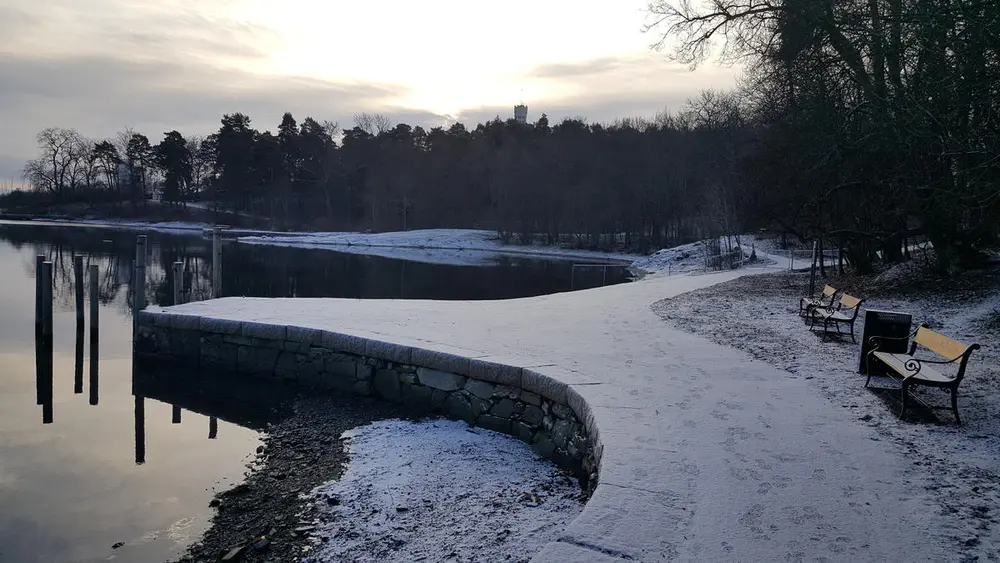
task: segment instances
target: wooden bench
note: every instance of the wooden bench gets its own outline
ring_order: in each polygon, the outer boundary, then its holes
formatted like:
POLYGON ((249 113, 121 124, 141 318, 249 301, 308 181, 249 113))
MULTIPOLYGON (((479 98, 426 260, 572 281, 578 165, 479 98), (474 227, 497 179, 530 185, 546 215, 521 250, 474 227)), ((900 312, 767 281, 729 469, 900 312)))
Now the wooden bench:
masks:
MULTIPOLYGON (((868 354, 868 362, 877 361, 889 368, 889 375, 901 379, 901 403, 900 418, 905 414, 909 388, 916 385, 940 388, 948 390, 951 396, 951 407, 957 424, 961 424, 957 402, 957 389, 964 377, 967 363, 972 351, 979 349, 979 344, 966 345, 929 329, 926 324, 922 324, 912 336, 912 341, 907 354, 897 354, 878 351, 879 344, 888 340, 906 340, 910 337, 900 338, 872 337, 870 341, 874 347, 868 354), (945 359, 941 360, 920 359, 913 356, 919 345, 945 359), (940 371, 934 366, 957 364, 957 373, 950 375, 940 371)), ((947 409, 948 407, 926 405, 933 409, 947 409)), ((864 386, 868 387, 871 379, 871 370, 864 386)))
POLYGON ((855 343, 854 325, 864 300, 857 298, 845 293, 835 306, 825 307, 811 307, 809 315, 811 320, 810 331, 819 323, 822 323, 825 339, 829 333, 831 325, 835 327, 838 334, 842 334, 840 324, 848 324, 850 328, 850 336, 855 343))
POLYGON ((819 307, 827 308, 833 306, 835 302, 835 297, 839 290, 829 285, 825 285, 823 289, 820 297, 801 297, 800 301, 799 316, 808 317, 811 309, 819 307))

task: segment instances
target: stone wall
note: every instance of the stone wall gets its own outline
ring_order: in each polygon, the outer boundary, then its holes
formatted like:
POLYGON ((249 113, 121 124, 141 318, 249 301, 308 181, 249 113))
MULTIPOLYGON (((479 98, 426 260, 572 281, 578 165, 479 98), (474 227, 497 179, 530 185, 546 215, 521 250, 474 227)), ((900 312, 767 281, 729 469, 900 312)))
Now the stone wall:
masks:
POLYGON ((535 370, 476 358, 389 343, 316 329, 141 311, 135 347, 136 358, 174 361, 198 368, 201 372, 222 371, 275 379, 310 388, 377 397, 515 436, 529 444, 537 453, 576 473, 589 491, 596 486, 597 458, 592 417, 585 402, 566 385, 535 370))

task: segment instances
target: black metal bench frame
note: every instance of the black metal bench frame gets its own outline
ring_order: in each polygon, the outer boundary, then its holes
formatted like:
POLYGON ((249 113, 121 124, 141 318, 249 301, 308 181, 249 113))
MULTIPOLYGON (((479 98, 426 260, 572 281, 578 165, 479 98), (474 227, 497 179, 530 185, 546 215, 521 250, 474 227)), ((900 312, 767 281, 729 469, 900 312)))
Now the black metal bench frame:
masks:
POLYGON ((800 297, 799 310, 799 315, 807 318, 811 316, 811 310, 818 308, 833 308, 837 302, 838 295, 843 291, 834 287, 834 292, 828 297, 821 293, 819 297, 800 297), (829 301, 824 303, 827 298, 829 301))
POLYGON ((836 306, 826 307, 812 307, 809 311, 809 316, 811 320, 809 329, 812 330, 817 324, 819 320, 823 320, 823 336, 824 341, 830 333, 830 325, 833 324, 837 334, 842 336, 843 332, 839 329, 841 324, 849 324, 850 328, 850 334, 852 342, 856 344, 854 325, 865 300, 860 298, 857 303, 853 308, 853 314, 848 318, 842 318, 834 317, 833 314, 843 311, 844 307, 842 301, 838 301, 836 306), (821 310, 827 311, 826 315, 817 314, 821 310))
MULTIPOLYGON (((980 349, 980 344, 970 344, 964 353, 952 359, 938 360, 919 359, 913 357, 918 345, 914 339, 921 327, 930 330, 929 324, 923 323, 907 337, 898 338, 874 336, 869 339, 873 347, 868 354, 868 362, 876 361, 886 366, 888 376, 900 381, 900 393, 901 406, 899 417, 903 417, 906 410, 910 386, 921 386, 945 389, 950 393, 951 407, 930 405, 916 397, 913 398, 929 408, 935 410, 952 410, 957 424, 961 424, 957 401, 957 390, 964 377, 968 360, 974 350, 980 349), (910 358, 904 362, 904 369, 913 373, 901 374, 874 355, 878 350, 881 341, 892 340, 896 341, 905 340, 911 342, 907 354, 910 358), (953 379, 946 382, 923 379, 918 377, 921 370, 925 364, 940 365, 955 364, 959 365, 957 373, 953 379)), ((868 376, 864 387, 869 388, 872 372, 869 364, 868 376)), ((925 348, 941 356, 938 352, 925 348)))

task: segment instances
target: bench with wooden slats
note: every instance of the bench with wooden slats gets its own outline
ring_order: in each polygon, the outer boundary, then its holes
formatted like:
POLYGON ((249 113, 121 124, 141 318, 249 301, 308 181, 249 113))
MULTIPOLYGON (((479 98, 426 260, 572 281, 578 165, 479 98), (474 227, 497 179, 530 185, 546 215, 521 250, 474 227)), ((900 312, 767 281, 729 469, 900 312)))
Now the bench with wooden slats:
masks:
MULTIPOLYGON (((957 388, 964 377, 967 363, 972 351, 979 349, 979 344, 967 345, 931 330, 924 324, 915 332, 907 354, 898 354, 877 351, 880 343, 889 340, 904 340, 884 337, 872 337, 871 341, 874 347, 869 353, 869 361, 878 361, 890 369, 889 374, 901 380, 901 403, 900 418, 905 414, 909 388, 916 385, 940 388, 950 391, 951 407, 957 423, 961 424, 957 403, 957 388), (945 359, 941 360, 932 360, 913 357, 919 345, 945 359), (951 375, 944 371, 947 365, 957 365, 957 372, 951 375)), ((869 375, 864 386, 869 387, 872 373, 869 369, 869 375)), ((950 407, 926 406, 936 409, 946 409, 950 407)))
POLYGON ((835 297, 839 290, 829 285, 825 285, 823 289, 820 297, 800 297, 799 316, 808 316, 812 308, 819 308, 832 307, 835 302, 835 297))
POLYGON ((835 307, 815 307, 810 309, 810 330, 822 322, 825 339, 830 332, 831 326, 835 328, 837 333, 841 335, 840 324, 849 324, 852 342, 856 342, 855 337, 854 325, 864 300, 844 293, 835 307))

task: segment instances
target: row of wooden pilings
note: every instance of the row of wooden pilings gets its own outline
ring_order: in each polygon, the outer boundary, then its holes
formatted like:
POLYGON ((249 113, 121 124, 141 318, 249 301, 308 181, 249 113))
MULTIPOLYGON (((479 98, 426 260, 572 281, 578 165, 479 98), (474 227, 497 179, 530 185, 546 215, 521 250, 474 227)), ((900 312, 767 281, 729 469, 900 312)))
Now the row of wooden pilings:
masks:
MULTIPOLYGON (((53 424, 53 397, 54 393, 53 370, 53 265, 43 254, 36 257, 36 293, 35 316, 36 356, 36 399, 42 410, 42 424, 53 424)), ((99 402, 99 301, 98 264, 90 264, 86 270, 87 283, 85 284, 83 256, 77 255, 73 257, 76 315, 76 351, 74 381, 74 394, 83 394, 83 365, 86 287, 89 286, 90 348, 89 403, 97 406, 99 402)), ((136 254, 133 263, 132 291, 133 303, 133 341, 136 336, 138 313, 146 307, 147 236, 139 235, 136 241, 136 254)), ((140 464, 145 462, 145 397, 135 394, 135 461, 140 464)), ((221 296, 221 264, 222 260, 221 229, 214 228, 212 238, 212 292, 214 297, 221 296)), ((183 300, 184 263, 179 261, 172 264, 173 304, 181 304, 183 300)), ((214 417, 209 418, 209 439, 216 439, 218 431, 218 420, 214 417)), ((172 404, 171 420, 173 424, 181 424, 181 407, 172 404)))

